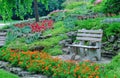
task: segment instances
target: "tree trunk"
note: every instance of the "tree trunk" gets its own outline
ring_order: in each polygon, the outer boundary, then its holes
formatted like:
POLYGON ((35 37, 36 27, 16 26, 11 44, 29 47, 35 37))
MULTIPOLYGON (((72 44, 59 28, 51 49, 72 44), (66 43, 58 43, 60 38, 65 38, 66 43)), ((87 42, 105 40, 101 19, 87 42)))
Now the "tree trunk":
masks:
POLYGON ((35 18, 36 22, 39 22, 39 18, 38 7, 37 0, 34 0, 34 10, 35 18))

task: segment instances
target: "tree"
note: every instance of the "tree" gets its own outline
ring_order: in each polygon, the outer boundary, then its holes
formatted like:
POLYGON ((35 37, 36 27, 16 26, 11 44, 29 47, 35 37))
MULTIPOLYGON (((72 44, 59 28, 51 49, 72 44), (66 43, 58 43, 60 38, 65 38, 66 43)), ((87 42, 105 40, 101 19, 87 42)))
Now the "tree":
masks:
MULTIPOLYGON (((3 20, 6 20, 11 19, 11 18, 13 14, 13 10, 15 10, 15 14, 21 18, 23 18, 23 16, 24 16, 28 13, 32 13, 32 9, 31 8, 33 0, 0 0, 0 15, 2 16, 3 20)), ((35 0, 34 1, 35 6, 34 7, 35 13, 36 17, 35 15, 36 19, 36 21, 39 21, 38 17, 39 19, 39 17, 37 14, 36 16, 37 12, 37 8, 38 8, 37 6, 37 2, 41 2, 43 4, 47 7, 48 5, 48 0, 37 0, 39 1, 35 0)))
POLYGON ((37 0, 34 0, 34 9, 36 21, 37 23, 39 21, 39 17, 38 8, 37 0))

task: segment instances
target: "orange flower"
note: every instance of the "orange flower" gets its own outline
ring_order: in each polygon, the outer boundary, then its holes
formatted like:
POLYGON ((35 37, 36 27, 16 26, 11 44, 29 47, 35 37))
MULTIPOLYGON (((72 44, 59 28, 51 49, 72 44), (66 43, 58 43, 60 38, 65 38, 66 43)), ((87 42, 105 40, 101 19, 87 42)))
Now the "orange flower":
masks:
POLYGON ((93 76, 89 76, 88 78, 93 78, 93 76))
POLYGON ((76 74, 74 73, 75 78, 76 76, 76 74))
POLYGON ((78 78, 81 78, 79 74, 78 78))
POLYGON ((84 69, 87 71, 91 70, 90 69, 88 66, 84 69))
POLYGON ((23 62, 20 61, 18 64, 21 65, 23 62))
POLYGON ((47 66, 46 65, 45 70, 48 70, 50 68, 47 66))
POLYGON ((99 76, 96 76, 96 78, 99 78, 99 76))
POLYGON ((96 65, 95 70, 98 70, 99 68, 99 66, 97 66, 96 65))

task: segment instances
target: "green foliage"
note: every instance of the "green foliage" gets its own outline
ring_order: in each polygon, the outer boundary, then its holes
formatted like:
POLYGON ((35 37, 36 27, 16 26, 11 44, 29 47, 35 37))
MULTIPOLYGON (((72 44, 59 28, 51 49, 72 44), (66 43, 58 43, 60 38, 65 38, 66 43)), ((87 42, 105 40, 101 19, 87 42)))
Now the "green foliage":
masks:
MULTIPOLYGON (((0 9, 0 14, 4 20, 7 20, 11 18, 13 14, 13 10, 15 10, 15 14, 21 18, 23 18, 23 15, 24 17, 27 13, 31 13, 32 11, 31 7, 32 5, 33 0, 18 0, 20 1, 14 0, 0 0, 0 6, 1 4, 0 9)), ((46 6, 48 5, 48 0, 39 0, 39 2, 40 2, 46 6)))
POLYGON ((111 23, 113 24, 108 24, 108 28, 104 31, 106 31, 106 34, 107 36, 116 35, 120 33, 120 23, 111 23))
POLYGON ((90 2, 91 1, 74 1, 76 2, 72 2, 63 6, 65 6, 65 9, 67 9, 71 10, 70 14, 81 14, 79 15, 85 14, 89 11, 92 5, 90 2))
POLYGON ((65 9, 71 9, 82 6, 86 3, 84 2, 73 2, 67 5, 63 5, 65 6, 65 9))
POLYGON ((8 72, 1 69, 0 70, 0 78, 19 78, 19 77, 15 75, 8 72))
POLYGON ((97 12, 109 13, 118 14, 120 10, 120 6, 118 5, 120 5, 120 1, 118 0, 102 0, 102 2, 101 3, 94 6, 93 5, 93 9, 96 13, 97 12), (111 8, 112 8, 112 9, 111 10, 111 8))
POLYGON ((119 72, 120 73, 119 69, 120 71, 120 63, 119 65, 120 61, 120 54, 119 54, 113 58, 110 64, 107 64, 105 67, 105 69, 107 73, 104 75, 107 75, 110 77, 118 77, 119 78, 120 76, 119 72), (108 74, 109 74, 110 75, 108 75, 108 74), (115 74, 115 75, 114 76, 114 74, 115 74))
POLYGON ((34 41, 39 39, 40 37, 40 33, 36 33, 31 36, 27 36, 25 42, 28 44, 32 43, 34 41))
POLYGON ((43 34, 45 35, 49 34, 53 34, 51 35, 54 36, 65 33, 66 31, 67 33, 67 29, 66 28, 65 30, 64 23, 63 21, 59 21, 59 22, 54 23, 54 29, 45 31, 43 34))
POLYGON ((22 50, 27 51, 29 48, 28 44, 25 43, 25 38, 19 38, 21 39, 17 39, 13 41, 8 44, 7 43, 7 48, 12 48, 22 50))
POLYGON ((103 7, 104 12, 107 13, 113 13, 118 14, 120 10, 120 6, 118 5, 120 5, 120 1, 118 0, 107 0, 105 3, 105 5, 103 7), (111 10, 111 8, 112 8, 112 9, 111 10))
POLYGON ((63 53, 61 47, 58 45, 54 46, 54 47, 47 50, 46 50, 50 55, 54 56, 58 55, 62 55, 63 53))
POLYGON ((23 27, 25 28, 20 28, 13 26, 12 25, 7 34, 6 42, 8 43, 14 40, 19 37, 21 37, 23 34, 27 34, 31 32, 31 28, 29 26, 23 27))
POLYGON ((32 31, 31 30, 30 26, 23 26, 25 27, 21 28, 22 33, 27 34, 28 34, 32 31))
POLYGON ((8 43, 12 41, 13 41, 19 37, 22 37, 23 35, 27 38, 24 39, 24 43, 25 42, 28 44, 40 38, 40 33, 31 33, 31 28, 28 26, 22 27, 24 28, 20 28, 12 26, 11 26, 10 30, 7 34, 6 42, 8 43), (29 35, 30 34, 32 35, 29 35))
POLYGON ((100 18, 96 19, 98 18, 94 19, 81 20, 76 21, 76 25, 77 25, 79 29, 85 28, 86 29, 99 29, 101 25, 101 20, 103 19, 100 18))
POLYGON ((53 16, 52 14, 52 19, 56 21, 54 22, 61 21, 65 18, 65 13, 63 12, 57 12, 56 14, 55 12, 53 16))
POLYGON ((103 0, 101 3, 96 5, 92 6, 94 8, 92 8, 94 12, 105 12, 104 8, 106 7, 106 1, 108 0, 103 0))
POLYGON ((66 28, 70 30, 73 30, 75 27, 75 21, 78 19, 75 17, 66 17, 63 22, 64 22, 65 29, 66 28))

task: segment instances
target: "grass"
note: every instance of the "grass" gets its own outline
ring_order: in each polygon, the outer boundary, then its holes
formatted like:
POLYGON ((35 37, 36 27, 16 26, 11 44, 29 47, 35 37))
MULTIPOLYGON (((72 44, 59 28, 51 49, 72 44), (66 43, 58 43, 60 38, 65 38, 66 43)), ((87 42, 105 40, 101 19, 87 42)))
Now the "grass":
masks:
POLYGON ((8 72, 1 69, 0 70, 0 78, 19 78, 19 77, 15 75, 8 72))

